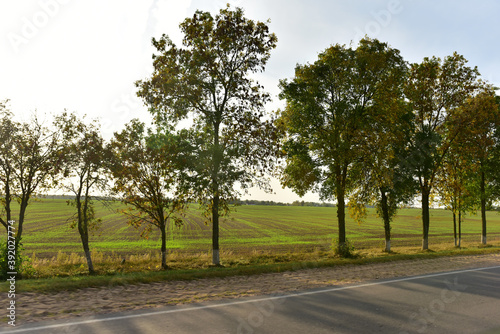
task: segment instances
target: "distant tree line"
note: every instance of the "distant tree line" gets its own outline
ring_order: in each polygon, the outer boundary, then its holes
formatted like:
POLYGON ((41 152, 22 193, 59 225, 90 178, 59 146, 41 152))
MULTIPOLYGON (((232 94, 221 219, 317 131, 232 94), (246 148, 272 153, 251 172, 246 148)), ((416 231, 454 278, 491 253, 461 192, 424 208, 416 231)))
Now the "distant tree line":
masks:
POLYGON ((291 203, 287 203, 271 201, 267 200, 268 201, 260 200, 250 200, 246 199, 248 200, 241 200, 234 202, 234 204, 241 205, 254 205, 277 206, 297 206, 320 207, 335 207, 335 204, 322 202, 321 203, 315 202, 310 202, 300 201, 296 200, 291 203))
MULTIPOLYGON (((66 112, 55 116, 52 124, 44 124, 35 116, 28 122, 16 121, 6 101, 0 103, 0 197, 2 209, 0 223, 7 229, 8 221, 16 220, 16 243, 21 244, 24 220, 29 203, 34 197, 53 189, 61 189, 73 196, 67 202, 75 208, 71 223, 79 233, 90 272, 94 272, 89 245, 89 233, 104 223, 94 215, 94 202, 117 197, 127 206, 123 213, 145 238, 154 227, 162 233, 162 268, 167 268, 166 226, 171 220, 180 227, 186 207, 194 202, 202 207, 207 223, 212 225, 212 263, 219 266, 219 221, 250 188, 256 186, 271 193, 270 176, 278 176, 282 184, 302 196, 310 191, 318 193, 322 202, 336 202, 338 227, 337 254, 350 256, 346 233, 346 212, 359 222, 366 216, 366 206, 374 206, 382 220, 385 233, 386 250, 390 252, 391 222, 401 204, 412 203, 417 195, 422 205, 422 248, 427 250, 430 225, 429 208, 433 199, 453 212, 456 244, 460 242, 460 222, 465 212, 482 211, 482 242, 486 243, 486 211, 500 196, 500 148, 499 107, 495 89, 480 79, 478 70, 467 66, 467 60, 457 53, 443 58, 424 58, 421 63, 408 64, 397 49, 375 39, 363 38, 357 46, 334 45, 321 52, 315 62, 296 65, 294 78, 280 81, 281 97, 286 103, 285 109, 270 113, 264 107, 271 97, 254 78, 255 73, 263 72, 278 39, 269 30, 268 23, 246 19, 241 8, 232 9, 228 6, 213 17, 209 12, 197 11, 179 25, 185 37, 179 47, 165 35, 152 41, 155 50, 152 76, 136 82, 139 94, 155 120, 151 128, 135 118, 108 141, 103 139, 98 122, 66 112), (14 200, 20 204, 19 216, 13 217, 11 205, 14 200), (179 122, 190 118, 192 125, 180 129, 179 122)), ((292 206, 332 206, 296 200, 292 206)), ((285 205, 280 203, 245 200, 241 204, 285 205)))

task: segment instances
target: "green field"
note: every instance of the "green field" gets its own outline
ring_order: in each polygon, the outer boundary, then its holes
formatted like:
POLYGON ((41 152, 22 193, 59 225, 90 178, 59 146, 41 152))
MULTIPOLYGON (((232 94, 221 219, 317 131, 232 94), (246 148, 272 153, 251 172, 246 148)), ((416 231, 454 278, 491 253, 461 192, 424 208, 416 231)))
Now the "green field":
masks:
MULTIPOLYGON (((336 208, 326 207, 268 206, 258 206, 247 205, 237 207, 230 216, 221 220, 220 238, 221 250, 237 253, 268 251, 279 253, 318 249, 328 250, 333 239, 337 234, 336 208)), ((61 199, 45 199, 32 203, 28 208, 23 235, 25 254, 30 255, 35 253, 37 257, 52 257, 60 251, 68 253, 80 253, 82 248, 77 230, 69 228, 68 218, 72 213, 73 207, 67 206, 66 201, 61 199)), ((100 252, 120 254, 140 254, 159 249, 160 242, 158 232, 153 233, 148 240, 141 239, 137 230, 127 225, 125 217, 99 205, 96 211, 103 221, 102 227, 90 240, 92 249, 100 252)), ((209 252, 211 247, 211 227, 204 224, 197 206, 193 205, 186 215, 184 227, 169 227, 167 248, 187 253, 209 252)), ((347 236, 357 250, 372 248, 383 248, 384 233, 382 222, 376 215, 372 208, 364 223, 358 224, 347 218, 347 236)), ((420 209, 402 209, 392 224, 392 247, 421 247, 421 216, 420 209)), ((453 230, 452 217, 449 211, 434 209, 431 213, 430 238, 430 248, 439 244, 453 245, 453 230)), ((462 244, 479 244, 481 229, 480 215, 466 216, 462 229, 462 244)), ((496 212, 488 212, 488 242, 498 243, 500 239, 500 215, 496 212)), ((116 210, 122 206, 116 202, 112 207, 116 210)))

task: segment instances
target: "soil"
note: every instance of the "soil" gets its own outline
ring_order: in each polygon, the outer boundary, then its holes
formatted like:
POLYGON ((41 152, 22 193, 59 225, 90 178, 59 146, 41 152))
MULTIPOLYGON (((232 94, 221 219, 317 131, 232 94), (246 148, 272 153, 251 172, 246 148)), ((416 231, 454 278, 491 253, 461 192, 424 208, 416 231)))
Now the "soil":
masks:
MULTIPOLYGON (((312 269, 305 269, 292 272, 275 273, 250 276, 237 276, 225 278, 210 278, 191 281, 173 281, 133 285, 82 289, 77 291, 63 291, 49 294, 39 293, 16 293, 16 324, 20 325, 24 323, 51 319, 72 318, 140 309, 155 308, 167 305, 183 304, 260 295, 283 293, 332 286, 344 286, 372 280, 411 276, 455 270, 495 266, 500 265, 500 254, 489 254, 487 255, 443 257, 432 259, 404 261, 361 265, 348 265, 328 268, 312 269)), ((7 326, 3 321, 0 326, 7 326)))

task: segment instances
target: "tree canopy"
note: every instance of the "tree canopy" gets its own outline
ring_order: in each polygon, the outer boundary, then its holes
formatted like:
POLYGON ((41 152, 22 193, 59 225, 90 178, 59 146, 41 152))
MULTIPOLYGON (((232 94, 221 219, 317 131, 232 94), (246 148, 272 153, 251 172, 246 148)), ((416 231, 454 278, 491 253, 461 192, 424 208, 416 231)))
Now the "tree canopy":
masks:
POLYGON ((208 12, 198 11, 179 25, 183 34, 183 47, 178 47, 165 34, 159 39, 152 39, 157 52, 153 57, 154 71, 151 78, 137 82, 139 93, 154 115, 156 124, 169 127, 181 120, 189 117, 193 118, 192 135, 193 145, 197 147, 199 166, 194 166, 190 180, 197 198, 210 214, 213 227, 213 263, 219 266, 219 217, 229 201, 234 199, 239 195, 234 186, 237 181, 245 189, 255 184, 268 189, 270 184, 262 176, 272 168, 277 136, 271 118, 265 115, 264 106, 271 99, 261 85, 252 78, 252 74, 263 71, 277 40, 276 36, 270 32, 267 24, 245 18, 242 8, 232 10, 229 6, 214 17, 208 12))
POLYGON ((95 120, 89 124, 83 119, 79 119, 75 113, 69 114, 65 112, 56 118, 56 123, 62 134, 65 147, 63 172, 65 179, 62 185, 62 189, 74 195, 74 199, 68 200, 67 204, 75 207, 76 211, 71 218, 71 227, 78 230, 87 262, 89 273, 95 273, 92 261, 89 243, 90 232, 99 229, 102 220, 96 216, 94 208, 94 201, 100 198, 99 194, 105 193, 109 187, 108 184, 107 169, 109 165, 110 155, 109 149, 101 135, 99 123, 95 120))
POLYGON ((435 185, 435 179, 454 140, 467 123, 467 115, 461 112, 461 107, 467 98, 472 97, 479 87, 478 77, 479 73, 477 69, 466 66, 467 60, 461 55, 455 53, 442 59, 436 57, 426 58, 420 63, 411 64, 410 74, 405 89, 405 94, 414 113, 414 124, 415 130, 410 141, 411 152, 408 157, 407 164, 412 170, 418 180, 421 196, 423 232, 422 250, 428 249, 429 224, 429 202, 432 191, 435 185))
POLYGON ((167 131, 161 131, 154 132, 150 129, 146 129, 145 124, 134 118, 121 132, 115 134, 111 144, 114 154, 111 170, 114 180, 113 190, 128 208, 121 211, 127 215, 129 224, 141 230, 141 236, 147 238, 153 227, 159 228, 161 235, 162 268, 167 269, 166 257, 167 253, 167 230, 171 221, 177 226, 181 226, 183 222, 181 218, 184 208, 187 204, 185 197, 177 191, 184 158, 180 151, 182 147, 179 142, 179 137, 172 134, 167 131))
POLYGON ((291 188, 301 195, 310 190, 317 191, 323 200, 336 199, 338 208, 337 214, 339 229, 338 252, 343 253, 346 244, 345 225, 345 202, 347 197, 355 191, 363 177, 364 160, 367 156, 366 148, 372 122, 377 122, 383 117, 387 105, 393 105, 398 96, 406 65, 398 50, 390 48, 387 44, 366 38, 360 41, 359 46, 355 49, 340 45, 334 45, 319 54, 316 63, 296 66, 294 79, 281 81, 281 98, 286 100, 286 107, 281 114, 281 122, 287 134, 284 141, 284 148, 287 154, 286 165, 283 172, 282 183, 291 188))

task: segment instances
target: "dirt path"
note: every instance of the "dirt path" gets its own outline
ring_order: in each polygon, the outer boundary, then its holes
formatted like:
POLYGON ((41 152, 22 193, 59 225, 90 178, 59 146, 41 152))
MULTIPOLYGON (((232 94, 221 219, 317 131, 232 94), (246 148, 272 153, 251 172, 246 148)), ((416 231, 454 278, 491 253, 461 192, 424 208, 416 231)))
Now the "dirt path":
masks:
MULTIPOLYGON (((16 295, 17 324, 45 320, 84 316, 138 309, 161 307, 167 305, 188 303, 286 292, 336 285, 336 286, 352 284, 370 280, 417 275, 445 271, 493 266, 500 265, 500 254, 447 257, 442 258, 410 261, 398 261, 386 263, 361 265, 350 265, 332 268, 306 269, 293 272, 276 273, 251 276, 240 276, 225 278, 214 278, 191 281, 175 281, 114 287, 88 288, 77 291, 46 294, 38 293, 20 293, 16 295)), ((1 322, 0 327, 8 324, 1 322)))

